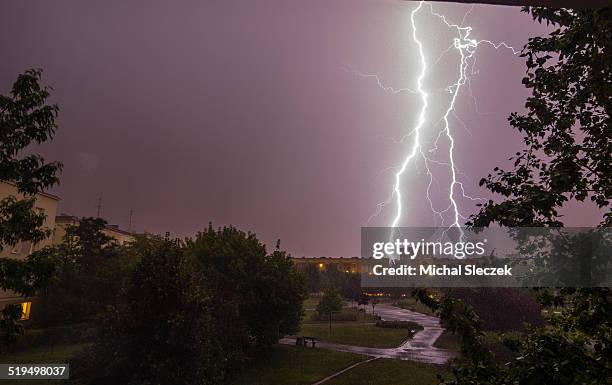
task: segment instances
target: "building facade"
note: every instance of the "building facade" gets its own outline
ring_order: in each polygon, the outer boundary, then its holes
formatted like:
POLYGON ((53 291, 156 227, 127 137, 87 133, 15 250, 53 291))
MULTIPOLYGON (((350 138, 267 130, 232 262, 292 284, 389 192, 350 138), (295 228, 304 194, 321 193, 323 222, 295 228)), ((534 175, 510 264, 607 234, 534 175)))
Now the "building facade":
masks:
POLYGON ((361 259, 357 257, 348 257, 344 258, 340 257, 292 257, 292 260, 298 269, 306 269, 310 265, 316 266, 319 270, 324 271, 331 268, 334 268, 340 271, 348 273, 361 273, 361 259))
MULTIPOLYGON (((55 221, 59 199, 57 196, 42 192, 34 195, 35 201, 34 210, 45 215, 45 219, 42 228, 53 231, 55 228, 55 221)), ((53 235, 52 235, 37 243, 33 243, 29 241, 23 241, 19 242, 15 245, 2 245, 2 249, 0 252, 0 257, 7 258, 12 258, 22 260, 33 252, 42 248, 53 244, 53 235)), ((0 291, 0 308, 7 304, 22 303, 23 317, 26 320, 29 316, 32 298, 25 298, 9 291, 0 291)), ((18 190, 15 184, 7 182, 0 182, 0 200, 12 196, 19 200, 25 198, 18 190)))
MULTIPOLYGON (((55 228, 52 241, 53 244, 61 244, 63 241, 68 226, 77 226, 81 218, 74 216, 63 214, 55 217, 55 228)), ((121 229, 116 225, 107 225, 102 232, 107 236, 113 239, 117 244, 122 245, 129 243, 135 240, 134 235, 127 231, 121 229)))
MULTIPOLYGON (((47 246, 56 245, 62 243, 66 230, 67 226, 79 224, 80 218, 68 215, 57 215, 59 198, 51 194, 42 192, 34 195, 35 201, 34 210, 45 215, 45 219, 41 228, 51 231, 50 235, 43 240, 37 243, 33 243, 29 241, 23 241, 19 242, 15 245, 2 245, 2 250, 0 250, 0 257, 23 260, 33 252, 41 249, 47 246)), ((34 297, 24 297, 13 292, 0 290, 0 309, 9 304, 21 304, 22 308, 22 319, 28 320, 34 297)), ((103 231, 103 233, 112 239, 118 244, 121 245, 134 241, 134 237, 132 233, 125 231, 114 225, 107 225, 103 231)), ((12 196, 19 200, 26 198, 19 193, 15 184, 6 182, 0 182, 0 200, 12 196)))

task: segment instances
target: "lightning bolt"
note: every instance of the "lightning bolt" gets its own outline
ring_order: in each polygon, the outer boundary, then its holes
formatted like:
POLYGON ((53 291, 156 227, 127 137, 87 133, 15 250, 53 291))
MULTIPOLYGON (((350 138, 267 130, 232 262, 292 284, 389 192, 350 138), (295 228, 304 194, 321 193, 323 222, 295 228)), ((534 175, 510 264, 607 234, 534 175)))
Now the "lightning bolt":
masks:
POLYGON ((382 212, 385 206, 395 202, 395 214, 389 227, 396 228, 400 225, 404 211, 403 202, 405 197, 402 191, 402 180, 409 166, 422 158, 429 180, 425 195, 435 219, 439 219, 441 227, 445 225, 445 214, 450 212, 451 222, 446 225, 450 228, 455 226, 463 237, 461 227, 467 217, 462 215, 457 200, 460 198, 478 202, 481 198, 469 196, 465 190, 464 184, 459 179, 460 172, 455 161, 456 139, 451 128, 450 118, 451 114, 466 130, 471 135, 470 131, 463 121, 456 115, 455 107, 461 91, 465 86, 474 104, 475 112, 480 114, 476 101, 471 89, 469 74, 473 75, 477 73, 474 69, 476 49, 482 45, 487 45, 497 50, 501 48, 508 49, 516 56, 519 52, 505 42, 495 43, 489 40, 479 40, 471 38, 472 27, 464 25, 466 19, 473 9, 473 5, 464 16, 460 25, 449 22, 445 16, 435 11, 430 3, 422 1, 410 13, 412 38, 416 46, 421 69, 416 79, 416 89, 394 88, 383 84, 378 75, 366 74, 352 67, 347 70, 361 77, 375 79, 379 88, 395 94, 406 92, 416 95, 420 100, 420 110, 415 125, 399 142, 408 137, 413 137, 413 142, 401 165, 396 166, 392 191, 388 199, 378 204, 376 212, 368 219, 367 223, 382 212), (427 8, 431 16, 438 18, 448 28, 456 32, 456 36, 450 46, 432 63, 432 68, 443 60, 444 56, 455 50, 460 56, 456 80, 445 89, 450 95, 450 100, 439 121, 432 124, 426 120, 431 96, 424 87, 423 83, 430 70, 424 51, 424 43, 421 39, 416 23, 417 14, 427 8), (450 181, 447 187, 448 195, 448 206, 441 210, 437 210, 431 198, 430 193, 435 178, 430 166, 432 164, 447 167, 450 175, 450 181), (438 127, 440 123, 442 127, 438 132, 431 148, 427 148, 427 144, 421 142, 424 129, 438 127), (448 142, 448 151, 445 156, 446 161, 439 161, 428 156, 439 150, 438 143, 443 136, 448 142))
POLYGON ((416 13, 421 9, 424 3, 420 2, 418 6, 411 12, 412 37, 418 48, 421 70, 417 80, 417 92, 420 97, 422 104, 417 123, 413 130, 414 134, 414 143, 411 151, 402 164, 399 170, 395 175, 395 183, 393 189, 393 194, 396 199, 396 215, 390 227, 397 227, 402 215, 402 203, 401 180, 402 176, 405 172, 407 167, 410 162, 416 155, 420 149, 420 131, 424 125, 426 120, 425 118, 428 105, 428 95, 424 90, 422 84, 427 72, 427 65, 422 42, 418 39, 415 18, 416 13))

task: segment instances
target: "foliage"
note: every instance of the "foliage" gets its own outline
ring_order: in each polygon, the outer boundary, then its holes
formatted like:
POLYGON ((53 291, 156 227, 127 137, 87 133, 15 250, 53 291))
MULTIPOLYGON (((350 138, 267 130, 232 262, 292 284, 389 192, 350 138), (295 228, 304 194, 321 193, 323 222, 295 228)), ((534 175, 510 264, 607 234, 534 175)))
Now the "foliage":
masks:
POLYGON ((470 305, 450 295, 435 297, 424 296, 418 298, 429 298, 429 304, 439 315, 445 328, 459 337, 462 357, 456 360, 452 368, 454 379, 442 382, 446 384, 569 384, 600 384, 602 379, 610 378, 610 333, 609 318, 612 314, 612 304, 609 296, 602 302, 591 302, 595 298, 602 299, 602 289, 572 289, 575 295, 571 296, 566 292, 564 296, 553 299, 545 292, 550 304, 564 305, 549 313, 545 327, 534 328, 522 339, 512 338, 504 339, 505 346, 513 351, 512 359, 505 366, 494 361, 495 356, 485 342, 485 337, 481 330, 481 320, 470 305), (584 301, 585 291, 595 295, 584 301))
POLYGON ((4 290, 12 290, 24 296, 32 296, 42 287, 43 287, 53 280, 57 273, 55 254, 52 248, 47 247, 40 250, 35 251, 23 260, 12 259, 8 258, 4 259, 0 259, 0 270, 2 273, 2 278, 0 281, 0 287, 4 290))
POLYGON ((331 313, 339 311, 342 309, 342 300, 338 292, 333 288, 328 288, 324 293, 316 309, 319 314, 324 314, 331 315, 331 313))
MULTIPOLYGON (((359 313, 352 311, 344 311, 344 309, 336 313, 332 313, 332 321, 339 322, 353 322, 359 320, 359 313)), ((303 322, 329 322, 329 314, 314 312, 309 318, 304 320, 303 322)), ((364 313, 360 313, 363 315, 364 313)))
POLYGON ((316 265, 312 264, 307 264, 305 269, 301 271, 303 273, 305 282, 308 293, 317 293, 321 291, 322 285, 322 275, 319 269, 316 265))
POLYGON ((54 255, 58 271, 57 275, 53 282, 40 291, 41 300, 34 318, 35 322, 45 326, 59 325, 91 319, 105 310, 107 306, 114 304, 129 275, 135 264, 137 257, 117 245, 114 240, 103 233, 106 223, 102 218, 83 218, 75 225, 70 225, 66 227, 63 243, 50 250, 54 255))
POLYGON ((361 277, 359 273, 341 271, 333 264, 329 264, 325 270, 321 270, 316 264, 308 264, 301 271, 304 276, 308 293, 318 293, 323 292, 326 288, 331 287, 337 289, 344 298, 350 299, 355 301, 360 297, 362 292, 361 287, 361 277))
POLYGON ((448 294, 456 298, 461 299, 467 304, 473 307, 482 322, 482 330, 487 331, 519 331, 523 330, 525 324, 536 326, 541 325, 543 321, 541 316, 542 308, 537 299, 530 289, 518 288, 455 288, 448 294))
POLYGON ((100 329, 102 332, 97 343, 78 363, 81 372, 75 374, 77 383, 106 383, 117 382, 133 384, 219 384, 228 382, 243 364, 246 358, 268 348, 282 336, 296 331, 302 314, 302 303, 305 297, 303 282, 288 256, 278 248, 269 255, 253 233, 245 233, 232 227, 214 229, 210 226, 194 238, 183 241, 151 237, 141 238, 124 252, 138 255, 138 263, 116 304, 109 307, 100 329))
MULTIPOLYGON (((547 36, 531 38, 521 54, 527 61, 527 75, 522 83, 533 93, 526 102, 527 114, 513 113, 509 118, 511 125, 522 133, 525 149, 516 154, 513 171, 494 169, 498 174, 482 179, 481 184, 504 198, 500 203, 490 201, 481 207, 480 212, 471 218, 470 225, 479 227, 497 223, 503 226, 564 226, 559 211, 568 200, 584 201, 588 198, 603 211, 602 225, 610 227, 612 218, 609 202, 612 197, 612 144, 611 140, 612 84, 612 7, 597 10, 581 9, 525 8, 539 22, 546 21, 557 28, 547 36)), ((453 367, 454 378, 445 384, 598 384, 608 382, 612 376, 612 332, 609 321, 612 316, 612 296, 609 288, 567 288, 557 290, 540 290, 541 303, 546 307, 546 325, 530 330, 524 338, 507 342, 507 346, 514 350, 514 356, 507 365, 499 365, 492 360, 492 354, 485 346, 479 318, 470 305, 452 296, 432 297, 423 289, 414 294, 437 311, 445 327, 460 337, 463 356, 453 367)))
POLYGON ((302 276, 295 270, 288 254, 279 250, 279 245, 272 254, 267 255, 265 247, 253 233, 246 233, 231 226, 217 229, 210 225, 205 231, 198 233, 194 239, 187 239, 185 249, 193 264, 193 269, 202 273, 194 279, 193 284, 216 294, 212 299, 215 315, 221 322, 226 343, 246 349, 254 343, 259 348, 268 347, 285 334, 292 334, 297 330, 302 314, 302 304, 306 296, 302 276))
POLYGON ((0 329, 3 333, 3 338, 2 342, 4 347, 15 343, 20 336, 24 334, 24 329, 23 325, 20 321, 22 313, 21 305, 17 304, 8 304, 0 312, 0 329))
POLYGON ((539 22, 546 21, 557 28, 547 36, 530 38, 522 53, 527 62, 527 75, 522 82, 533 94, 526 100, 526 114, 513 113, 509 118, 510 124, 522 134, 525 148, 514 157, 514 169, 509 171, 495 168, 496 173, 480 181, 487 189, 504 197, 504 201, 497 203, 490 201, 482 206, 480 212, 469 222, 476 227, 485 227, 494 222, 510 227, 527 226, 561 226, 559 210, 568 200, 584 201, 588 198, 605 212, 602 224, 612 225, 612 212, 609 207, 612 189, 612 86, 612 7, 597 10, 587 9, 575 10, 556 8, 524 8, 539 22))
POLYGON ((378 327, 386 328, 403 329, 414 331, 422 330, 423 326, 415 322, 411 321, 390 321, 378 320, 375 325, 378 327))
MULTIPOLYGON (((4 276, 0 282, 2 290, 12 290, 24 296, 31 296, 35 294, 40 287, 43 287, 53 280, 57 273, 56 262, 52 249, 47 247, 37 251, 28 256, 25 260, 4 259, 0 263, 0 267, 4 276)), ((2 334, 2 347, 9 347, 18 341, 19 337, 23 335, 25 330, 21 321, 22 309, 20 304, 7 304, 0 312, 0 330, 2 334)))
POLYGON ((343 281, 340 287, 340 292, 343 297, 351 300, 352 301, 358 301, 362 294, 361 281, 361 275, 358 273, 345 273, 343 281))
POLYGON ((74 373, 77 383, 108 383, 117 382, 129 384, 191 384, 214 383, 220 378, 224 358, 219 355, 218 336, 210 319, 212 315, 208 303, 211 294, 200 292, 188 294, 192 273, 188 267, 181 248, 176 242, 159 239, 141 240, 139 247, 143 254, 128 283, 123 302, 109 309, 100 328, 101 334, 95 348, 74 365, 78 371, 74 373))
POLYGON ((393 302, 393 306, 424 314, 431 315, 433 314, 430 308, 424 305, 420 302, 411 297, 405 297, 393 302))
MULTIPOLYGON (((46 215, 34 211, 35 194, 56 184, 62 165, 57 162, 46 163, 40 155, 31 153, 27 155, 21 154, 26 148, 30 148, 33 143, 39 144, 52 139, 57 128, 55 121, 59 110, 58 106, 46 104, 50 89, 39 84, 42 71, 30 69, 18 76, 8 96, 0 95, 0 182, 14 183, 22 198, 11 196, 0 199, 0 251, 7 245, 13 246, 22 241, 38 242, 50 235, 50 230, 41 229, 46 215)), ((32 295, 52 278, 55 271, 53 262, 47 249, 33 253, 24 260, 0 258, 0 288, 25 296, 32 295)), ((7 306, 2 312, 0 327, 5 335, 5 342, 13 342, 23 329, 19 322, 21 311, 18 306, 7 306)))
POLYGON ((57 128, 55 121, 59 110, 58 105, 47 105, 50 88, 40 86, 39 81, 43 71, 30 69, 18 76, 8 96, 0 95, 0 182, 14 182, 19 192, 25 195, 25 199, 5 198, 0 203, 0 250, 3 245, 13 245, 20 241, 38 242, 49 234, 40 228, 44 219, 44 214, 33 212, 33 195, 54 185, 58 182, 57 174, 63 166, 57 162, 46 163, 40 155, 32 154, 24 156, 20 153, 33 143, 41 143, 52 139, 57 128))

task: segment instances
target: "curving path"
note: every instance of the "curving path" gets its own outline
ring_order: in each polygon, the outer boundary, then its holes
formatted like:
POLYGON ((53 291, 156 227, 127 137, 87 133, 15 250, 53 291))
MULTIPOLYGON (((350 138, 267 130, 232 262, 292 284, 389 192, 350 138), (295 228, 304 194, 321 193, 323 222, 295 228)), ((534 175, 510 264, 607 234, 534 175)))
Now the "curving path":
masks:
MULTIPOLYGON (((454 357, 454 353, 448 350, 436 348, 433 345, 444 330, 440 325, 438 318, 389 305, 385 304, 378 304, 375 309, 375 313, 383 319, 387 321, 410 321, 415 322, 423 326, 423 330, 417 332, 412 338, 405 341, 399 346, 395 348, 374 348, 340 344, 321 341, 317 342, 317 346, 322 348, 339 351, 361 354, 379 358, 389 358, 436 364, 445 364, 449 359, 454 357)), ((295 344, 295 338, 283 338, 279 343, 288 344, 295 344)), ((367 313, 371 313, 371 308, 369 308, 367 313)))

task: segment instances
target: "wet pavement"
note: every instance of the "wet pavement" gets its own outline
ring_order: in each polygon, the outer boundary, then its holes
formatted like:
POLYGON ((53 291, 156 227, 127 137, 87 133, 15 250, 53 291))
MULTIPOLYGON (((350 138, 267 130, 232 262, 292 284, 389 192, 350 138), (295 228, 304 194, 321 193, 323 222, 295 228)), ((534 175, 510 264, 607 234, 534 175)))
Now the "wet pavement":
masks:
MULTIPOLYGON (((395 348, 373 348, 339 344, 321 341, 316 343, 317 347, 338 351, 362 354, 374 357, 385 358, 389 358, 436 364, 444 364, 455 355, 452 351, 437 348, 432 346, 445 329, 441 326, 438 318, 404 309, 385 304, 380 304, 375 307, 374 313, 381 317, 382 320, 389 321, 410 321, 415 322, 423 326, 423 330, 416 332, 413 338, 407 340, 399 346, 395 348)), ((295 338, 283 338, 279 343, 288 344, 295 344, 295 338)), ((371 307, 368 307, 367 313, 372 313, 371 307)))

